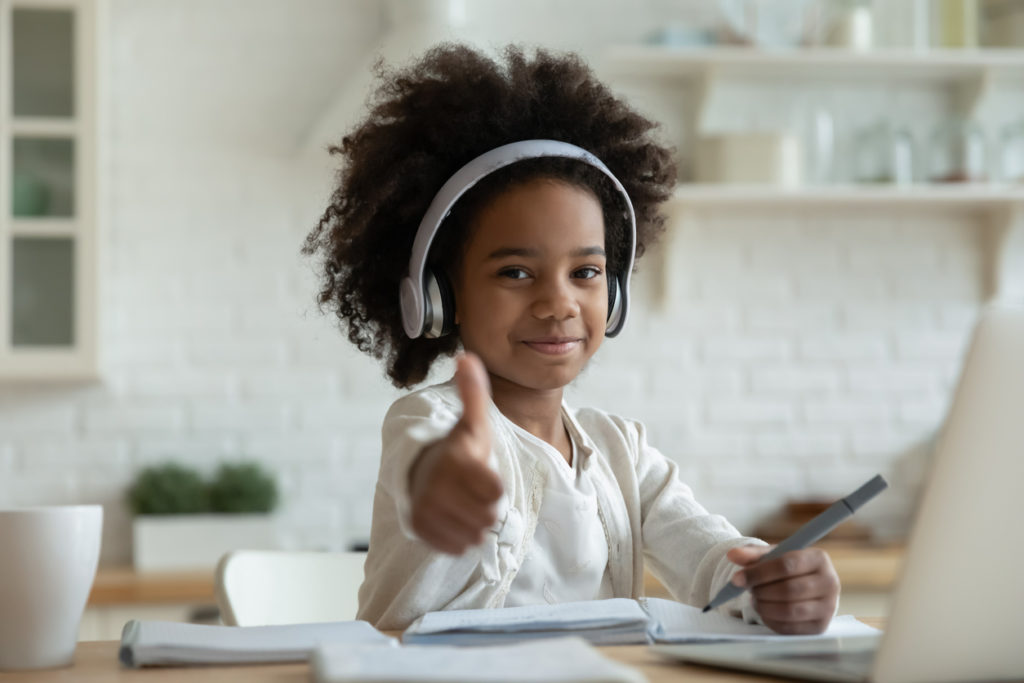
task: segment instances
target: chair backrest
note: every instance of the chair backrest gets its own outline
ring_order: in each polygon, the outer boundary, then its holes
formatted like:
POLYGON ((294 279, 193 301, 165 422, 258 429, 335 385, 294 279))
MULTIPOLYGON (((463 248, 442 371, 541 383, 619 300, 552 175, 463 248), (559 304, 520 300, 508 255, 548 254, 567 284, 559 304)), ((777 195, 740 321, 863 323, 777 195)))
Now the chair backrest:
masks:
POLYGON ((239 550, 228 553, 221 558, 216 571, 215 588, 222 619, 227 625, 248 626, 354 620, 358 606, 358 591, 364 576, 365 552, 307 552, 239 550))

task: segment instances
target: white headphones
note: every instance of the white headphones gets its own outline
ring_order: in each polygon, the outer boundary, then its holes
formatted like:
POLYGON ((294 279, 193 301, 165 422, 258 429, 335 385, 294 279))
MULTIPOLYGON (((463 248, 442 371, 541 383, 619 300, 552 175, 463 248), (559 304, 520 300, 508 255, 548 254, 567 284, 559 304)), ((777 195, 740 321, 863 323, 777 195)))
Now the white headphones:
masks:
POLYGON ((494 171, 522 160, 544 157, 565 157, 579 160, 603 172, 612 182, 623 198, 629 218, 629 241, 628 258, 624 268, 608 281, 609 303, 606 337, 615 337, 624 325, 628 309, 628 287, 634 260, 636 237, 635 213, 629 197, 621 183, 597 157, 580 147, 562 141, 538 139, 514 142, 493 149, 473 159, 457 171, 438 191, 420 223, 415 237, 407 274, 400 283, 400 303, 404 330, 410 338, 438 338, 454 330, 454 295, 443 273, 435 273, 426 268, 428 253, 436 233, 458 199, 483 178, 494 171))

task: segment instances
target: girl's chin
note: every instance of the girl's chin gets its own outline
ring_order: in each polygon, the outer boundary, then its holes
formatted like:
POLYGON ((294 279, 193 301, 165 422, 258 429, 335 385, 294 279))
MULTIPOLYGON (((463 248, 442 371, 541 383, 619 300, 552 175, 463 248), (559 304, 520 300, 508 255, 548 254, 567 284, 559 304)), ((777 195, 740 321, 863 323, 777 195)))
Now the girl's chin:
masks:
POLYGON ((492 375, 492 385, 505 384, 533 391, 544 392, 562 389, 574 381, 580 373, 579 368, 549 367, 536 371, 521 373, 510 373, 506 375, 492 375))

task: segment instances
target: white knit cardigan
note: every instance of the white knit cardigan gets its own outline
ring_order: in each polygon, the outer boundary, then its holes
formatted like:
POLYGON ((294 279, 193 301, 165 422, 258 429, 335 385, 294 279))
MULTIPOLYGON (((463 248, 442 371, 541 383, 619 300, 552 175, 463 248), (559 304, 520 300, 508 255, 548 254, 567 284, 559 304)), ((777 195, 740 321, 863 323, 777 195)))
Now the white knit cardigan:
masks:
MULTIPOLYGON (((423 448, 446 435, 461 414, 461 402, 452 380, 405 395, 391 406, 382 428, 382 455, 374 502, 371 534, 357 616, 384 630, 401 630, 427 611, 501 607, 534 536, 547 474, 539 444, 528 438, 491 403, 489 411, 493 437, 491 463, 503 481, 504 493, 498 507, 498 521, 481 544, 458 557, 438 552, 416 537, 409 522, 408 469, 423 448)), ((764 542, 743 536, 721 516, 709 514, 694 498, 689 487, 679 479, 677 465, 647 443, 644 425, 593 409, 571 410, 563 404, 563 417, 596 489, 599 515, 608 542, 609 574, 615 597, 642 597, 645 561, 677 600, 703 607, 738 568, 724 557, 731 547, 764 542)), ((728 605, 730 612, 758 622, 747 596, 728 605)))

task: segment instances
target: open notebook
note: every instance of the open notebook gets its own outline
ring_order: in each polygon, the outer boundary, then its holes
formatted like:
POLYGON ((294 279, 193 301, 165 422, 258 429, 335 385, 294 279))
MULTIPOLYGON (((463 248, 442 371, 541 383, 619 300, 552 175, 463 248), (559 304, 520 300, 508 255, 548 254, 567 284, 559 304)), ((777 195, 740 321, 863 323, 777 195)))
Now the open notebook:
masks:
POLYGON ((195 664, 228 664, 306 661, 318 645, 324 642, 357 645, 398 646, 397 640, 383 634, 364 621, 357 621, 269 626, 240 627, 192 624, 171 622, 130 620, 123 629, 119 657, 123 665, 131 667, 195 664))
MULTIPOLYGON (((714 612, 704 614, 696 607, 669 600, 655 598, 613 599, 481 610, 455 610, 429 613, 418 619, 403 633, 402 639, 405 644, 432 644, 477 645, 576 635, 598 645, 638 644, 651 642, 666 643, 744 640, 794 639, 794 636, 780 636, 764 626, 752 624, 714 612)), ((878 631, 847 615, 836 617, 826 632, 819 636, 801 636, 797 638, 814 638, 874 634, 878 631)))

